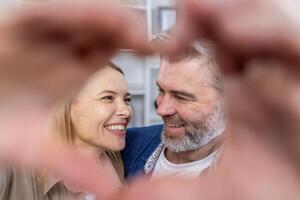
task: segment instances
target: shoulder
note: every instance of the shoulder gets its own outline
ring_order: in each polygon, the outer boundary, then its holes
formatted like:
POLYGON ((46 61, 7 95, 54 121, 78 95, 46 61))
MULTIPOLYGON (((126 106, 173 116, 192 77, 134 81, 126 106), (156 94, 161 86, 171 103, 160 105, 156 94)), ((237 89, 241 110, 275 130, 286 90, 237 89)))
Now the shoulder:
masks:
POLYGON ((126 140, 129 142, 133 140, 146 140, 153 139, 159 137, 160 137, 161 132, 163 127, 163 125, 159 124, 161 125, 155 125, 144 127, 136 127, 127 129, 126 136, 126 140))
POLYGON ((8 198, 10 188, 9 187, 11 184, 12 175, 11 170, 6 170, 8 169, 1 168, 0 171, 0 199, 7 199, 7 196, 8 198))
POLYGON ((20 199, 22 195, 29 194, 32 196, 31 194, 34 194, 34 188, 38 187, 35 173, 22 169, 7 169, 1 168, 0 171, 0 199, 5 199, 9 196, 13 199, 20 199))
POLYGON ((149 148, 153 148, 160 143, 160 137, 163 126, 161 125, 153 125, 153 126, 134 128, 129 128, 126 133, 126 144, 125 148, 122 152, 123 154, 126 153, 127 155, 134 154, 138 153, 138 152, 143 150, 144 151, 149 148))
POLYGON ((133 175, 143 170, 144 165, 146 161, 152 153, 161 142, 161 133, 164 125, 155 125, 151 126, 138 128, 131 128, 127 130, 126 137, 126 144, 125 148, 122 152, 122 157, 124 162, 125 172, 125 177, 133 175))
POLYGON ((1 193, 3 189, 4 189, 6 185, 9 185, 12 178, 12 170, 11 170, 4 168, 0 168, 0 193, 1 193))

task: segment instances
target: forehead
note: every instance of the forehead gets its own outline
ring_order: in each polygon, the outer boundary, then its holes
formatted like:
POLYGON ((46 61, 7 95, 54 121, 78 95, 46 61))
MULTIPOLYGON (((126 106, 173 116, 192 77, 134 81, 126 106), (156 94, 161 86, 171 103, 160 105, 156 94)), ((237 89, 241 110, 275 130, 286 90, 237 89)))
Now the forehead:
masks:
POLYGON ((126 93, 128 92, 128 88, 127 83, 124 76, 121 73, 114 69, 110 67, 105 67, 93 74, 91 77, 87 82, 86 84, 80 92, 80 94, 85 95, 96 95, 102 91, 105 90, 110 90, 114 91, 118 93, 126 93))
POLYGON ((167 90, 170 89, 170 90, 177 89, 175 90, 193 91, 202 88, 206 87, 210 87, 210 82, 211 70, 209 69, 208 62, 203 61, 195 58, 196 59, 188 59, 182 60, 178 62, 171 62, 164 60, 161 63, 157 81, 160 86, 167 90))

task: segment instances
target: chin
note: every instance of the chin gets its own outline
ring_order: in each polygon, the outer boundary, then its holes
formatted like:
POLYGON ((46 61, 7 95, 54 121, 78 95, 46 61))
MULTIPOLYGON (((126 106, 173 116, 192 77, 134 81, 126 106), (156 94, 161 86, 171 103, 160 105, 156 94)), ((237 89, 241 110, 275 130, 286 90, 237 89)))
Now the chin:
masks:
POLYGON ((120 151, 124 149, 125 147, 125 143, 120 143, 122 144, 119 144, 112 146, 111 150, 116 151, 120 151))

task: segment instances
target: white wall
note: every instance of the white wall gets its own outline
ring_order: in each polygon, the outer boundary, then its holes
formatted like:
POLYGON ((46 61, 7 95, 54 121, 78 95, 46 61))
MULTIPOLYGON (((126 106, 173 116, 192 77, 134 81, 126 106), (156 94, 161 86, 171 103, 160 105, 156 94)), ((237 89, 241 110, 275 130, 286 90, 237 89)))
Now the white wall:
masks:
POLYGON ((153 3, 155 6, 166 6, 175 5, 176 0, 154 0, 153 3))
POLYGON ((0 0, 0 10, 6 9, 11 7, 11 6, 15 5, 20 1, 18 0, 0 0))

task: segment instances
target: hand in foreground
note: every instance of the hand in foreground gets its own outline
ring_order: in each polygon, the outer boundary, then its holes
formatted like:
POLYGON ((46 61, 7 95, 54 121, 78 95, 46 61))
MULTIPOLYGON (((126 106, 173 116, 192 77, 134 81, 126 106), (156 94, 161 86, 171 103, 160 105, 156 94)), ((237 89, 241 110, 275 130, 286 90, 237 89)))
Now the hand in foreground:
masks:
POLYGON ((87 78, 91 74, 105 64, 118 48, 129 48, 134 49, 141 53, 149 53, 149 48, 146 35, 135 29, 138 19, 131 13, 107 3, 96 1, 58 1, 54 2, 33 4, 8 15, 0 20, 0 115, 0 161, 2 165, 9 164, 34 168, 45 168, 49 171, 57 174, 70 182, 83 186, 87 190, 104 196, 112 191, 113 184, 105 170, 94 160, 80 156, 74 152, 68 147, 57 144, 48 134, 50 111, 52 105, 56 102, 75 93, 87 78))
POLYGON ((32 4, 32 5, 12 14, 1 21, 0 26, 1 33, 0 38, 1 45, 0 50, 0 80, 1 82, 0 95, 9 101, 16 99, 20 96, 49 103, 75 91, 91 73, 103 66, 119 48, 129 48, 134 49, 141 53, 147 53, 150 49, 147 42, 147 35, 140 30, 138 32, 132 27, 136 27, 139 22, 135 15, 121 8, 105 3, 90 1, 68 1, 64 1, 32 4))
POLYGON ((144 199, 196 199, 243 199, 247 200, 258 199, 299 199, 300 173, 299 168, 300 164, 299 131, 300 109, 299 104, 300 94, 298 77, 299 73, 299 24, 293 20, 272 0, 263 1, 257 0, 235 0, 205 1, 187 0, 181 3, 185 6, 180 14, 182 18, 169 47, 173 52, 185 46, 194 39, 201 37, 211 40, 217 46, 217 54, 220 67, 226 72, 226 100, 228 104, 228 125, 227 132, 230 137, 224 147, 224 153, 216 169, 206 176, 194 181, 165 179, 153 182, 141 180, 133 183, 129 190, 116 196, 115 200, 122 197, 127 200, 144 199), (272 62, 261 62, 270 59, 272 62))
MULTIPOLYGON (((285 152, 288 157, 292 156, 295 162, 300 163, 297 139, 299 127, 297 125, 299 118, 299 82, 297 77, 299 77, 300 53, 299 37, 300 21, 292 17, 287 8, 290 1, 280 3, 275 0, 238 0, 202 1, 187 0, 181 3, 181 17, 173 39, 179 42, 178 47, 186 45, 195 38, 204 38, 209 40, 216 45, 216 54, 220 68, 225 72, 226 84, 230 83, 230 88, 236 88, 234 95, 227 95, 227 100, 229 108, 235 112, 229 112, 229 116, 239 116, 229 120, 229 123, 244 120, 242 123, 249 123, 249 127, 255 128, 259 123, 259 129, 266 129, 262 135, 267 137, 273 145, 285 152), (251 76, 251 87, 248 86, 248 80, 251 76), (256 123, 251 124, 254 119, 256 123), (230 76, 233 72, 234 76, 230 76), (262 118, 263 115, 266 119, 262 118)), ((261 131, 251 131, 256 135, 261 131)), ((235 123, 233 127, 238 126, 235 123)))
POLYGON ((293 64, 299 63, 300 47, 299 37, 300 27, 300 20, 291 13, 300 9, 299 5, 297 1, 257 0, 222 0, 216 1, 204 0, 200 1, 194 0, 187 0, 180 3, 179 23, 175 30, 175 36, 170 48, 172 51, 179 50, 184 46, 188 45, 191 41, 197 38, 202 38, 210 40, 216 45, 217 51, 217 59, 220 60, 220 66, 224 72, 231 73, 235 73, 243 71, 246 62, 250 60, 259 58, 266 59, 270 58, 290 63, 286 67, 300 74, 298 67, 293 64))

